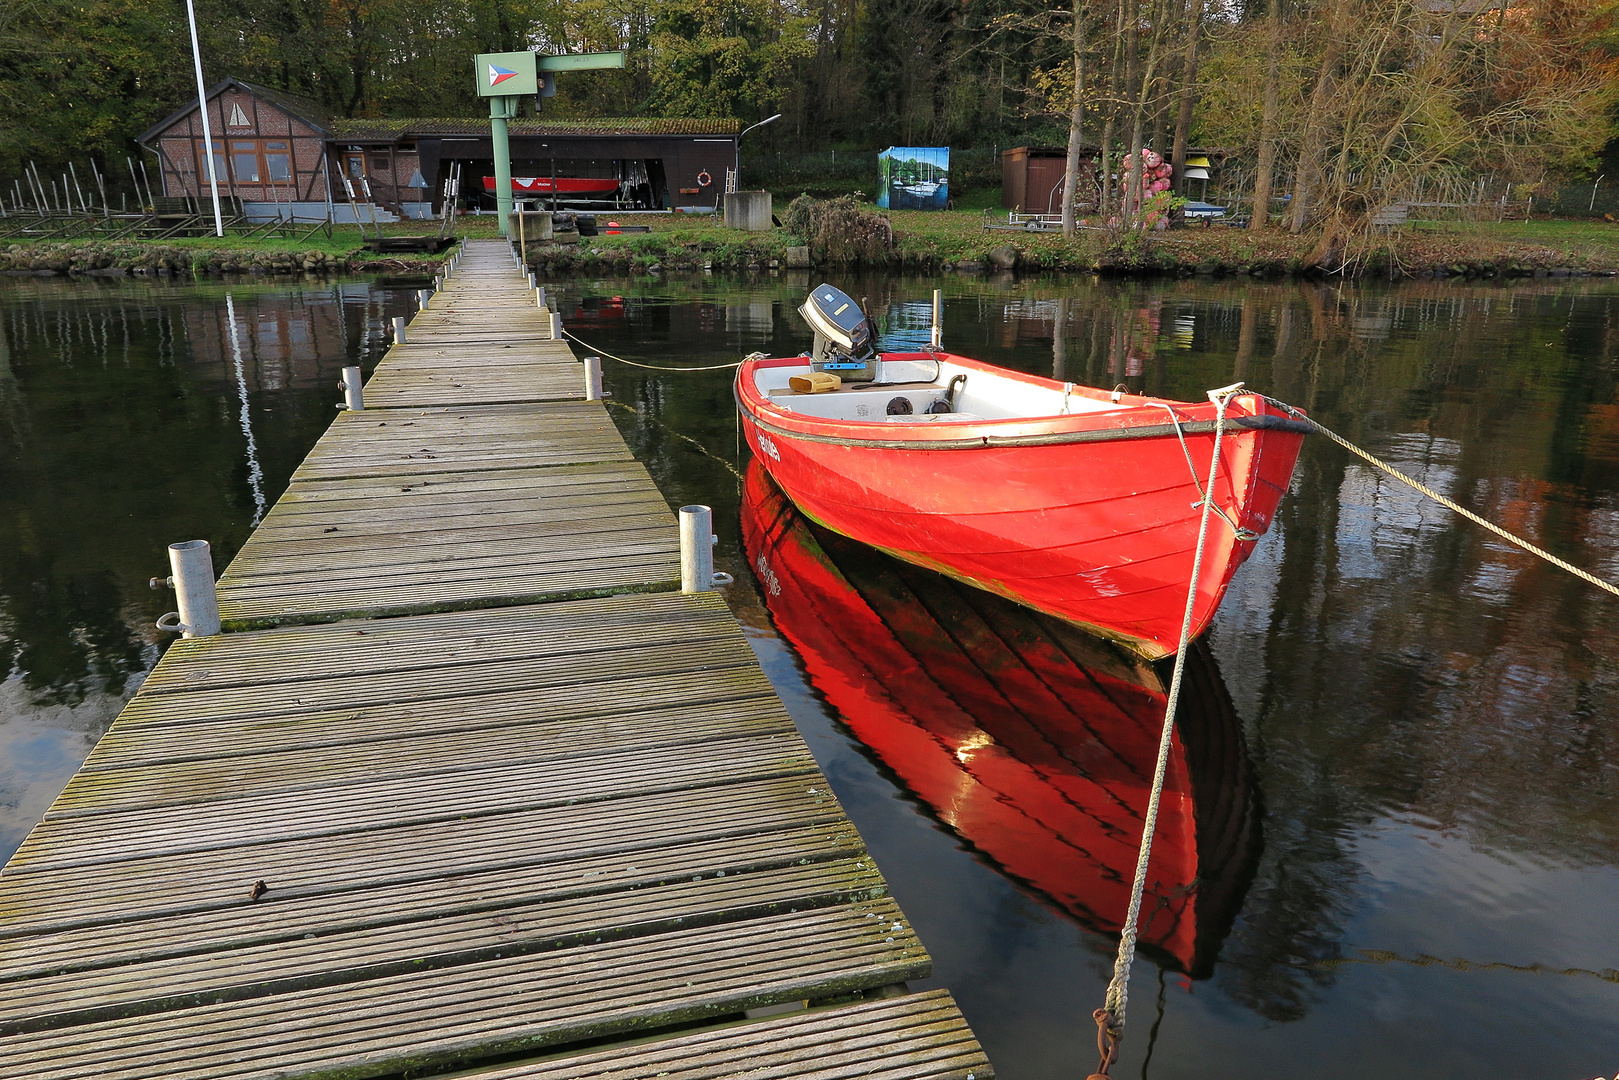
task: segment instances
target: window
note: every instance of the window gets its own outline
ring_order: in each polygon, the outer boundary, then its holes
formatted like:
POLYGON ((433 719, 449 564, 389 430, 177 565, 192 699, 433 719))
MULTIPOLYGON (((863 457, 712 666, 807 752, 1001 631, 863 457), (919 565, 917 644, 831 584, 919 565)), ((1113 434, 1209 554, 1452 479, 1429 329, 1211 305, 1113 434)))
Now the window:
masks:
POLYGON ((244 183, 256 183, 260 180, 258 150, 256 142, 250 141, 232 141, 231 146, 233 171, 236 181, 244 183))
POLYGON ((359 178, 365 176, 364 154, 357 152, 352 152, 346 155, 346 167, 348 175, 352 178, 359 178))
POLYGON ((291 161, 287 142, 267 141, 264 144, 264 159, 266 167, 266 175, 271 182, 284 183, 292 181, 291 161))
MULTIPOLYGON (((195 143, 196 154, 195 159, 199 173, 198 179, 202 191, 207 192, 210 179, 206 141, 199 139, 195 143)), ((223 143, 218 140, 213 140, 213 166, 218 183, 223 186, 229 183, 229 177, 226 167, 223 143)))

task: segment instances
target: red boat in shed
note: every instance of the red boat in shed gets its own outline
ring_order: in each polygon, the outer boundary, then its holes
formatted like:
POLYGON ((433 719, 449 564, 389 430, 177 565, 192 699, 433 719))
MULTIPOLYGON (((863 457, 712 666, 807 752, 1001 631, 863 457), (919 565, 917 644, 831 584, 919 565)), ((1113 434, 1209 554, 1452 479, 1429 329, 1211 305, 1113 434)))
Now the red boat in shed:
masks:
MULTIPOLYGON (((774 624, 800 655, 810 680, 854 733, 936 815, 1004 872, 1036 889, 1095 930, 1117 934, 1125 915, 1165 708, 1165 683, 1160 669, 1118 645, 1090 637, 1065 622, 910 565, 811 525, 794 509, 756 459, 746 474, 741 519, 744 547, 774 624)), ((1200 645, 1190 652, 1139 928, 1141 944, 1167 966, 1201 978, 1208 974, 1245 894, 1259 851, 1259 819, 1241 725, 1210 654, 1200 645)))
MULTIPOLYGON (((822 284, 800 310, 816 331, 815 350, 803 356, 777 359, 750 357, 738 370, 735 391, 749 445, 789 498, 816 523, 904 559, 1081 625, 1155 660, 1174 651, 1179 639, 1220 405, 1109 392, 1003 369, 938 350, 878 353, 871 322, 850 297, 822 284)), ((1194 609, 1193 637, 1208 626, 1236 569, 1267 530, 1287 489, 1307 426, 1257 394, 1226 394, 1214 507, 1194 609)))

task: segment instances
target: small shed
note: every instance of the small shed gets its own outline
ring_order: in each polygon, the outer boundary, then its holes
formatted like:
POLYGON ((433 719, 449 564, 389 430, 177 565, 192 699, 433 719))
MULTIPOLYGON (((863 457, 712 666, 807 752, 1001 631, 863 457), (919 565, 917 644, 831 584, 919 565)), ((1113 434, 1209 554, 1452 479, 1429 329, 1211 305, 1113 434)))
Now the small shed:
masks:
MULTIPOLYGON (((1062 193, 1066 169, 1067 151, 1061 148, 1025 146, 1002 151, 1002 207, 1029 213, 1052 214, 1061 212, 1062 193)), ((1082 151, 1081 177, 1094 183, 1096 175, 1095 150, 1088 148, 1082 151)), ((1095 198, 1082 195, 1079 200, 1085 210, 1094 209, 1095 198)))
POLYGON ((949 147, 890 147, 878 154, 879 182, 877 204, 880 208, 900 210, 944 210, 950 205, 949 172, 949 147))

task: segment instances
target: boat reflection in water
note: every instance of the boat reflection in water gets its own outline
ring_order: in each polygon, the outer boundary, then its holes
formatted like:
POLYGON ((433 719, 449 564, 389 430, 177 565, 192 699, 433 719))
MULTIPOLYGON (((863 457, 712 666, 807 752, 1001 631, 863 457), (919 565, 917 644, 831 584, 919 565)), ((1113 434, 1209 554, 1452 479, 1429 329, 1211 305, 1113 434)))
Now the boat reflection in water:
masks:
MULTIPOLYGON (((1007 873, 1032 886, 1094 929, 1116 934, 1123 925, 1165 706, 1168 671, 1054 618, 891 557, 814 525, 801 515, 755 460, 747 472, 741 518, 747 556, 777 629, 796 647, 811 680, 862 742, 944 821, 1007 873)), ((1258 852, 1259 825, 1241 727, 1211 655, 1201 645, 1190 654, 1142 912, 1140 943, 1162 964, 1199 978, 1207 975, 1246 890, 1258 852)))

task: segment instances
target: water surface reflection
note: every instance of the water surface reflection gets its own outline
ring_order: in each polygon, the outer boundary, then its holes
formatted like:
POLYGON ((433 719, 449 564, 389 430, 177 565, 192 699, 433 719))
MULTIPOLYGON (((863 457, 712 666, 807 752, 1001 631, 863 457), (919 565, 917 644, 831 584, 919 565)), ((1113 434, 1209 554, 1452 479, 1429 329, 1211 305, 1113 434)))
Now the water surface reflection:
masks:
MULTIPOLYGON (((745 553, 776 628, 792 643, 812 683, 862 743, 946 824, 1003 870, 1039 890, 1088 926, 1114 934, 1123 926, 1156 759, 1167 692, 1163 668, 1051 617, 892 558, 816 526, 800 514, 755 461, 747 468, 740 519, 745 553)), ((1188 663, 1144 899, 1139 944, 1174 969, 1206 978, 1251 876, 1259 842, 1257 811, 1241 728, 1211 655, 1199 646, 1188 663)))
POLYGON ((333 415, 334 385, 345 363, 375 364, 391 313, 407 311, 405 296, 366 283, 201 285, 136 281, 61 282, 16 279, 0 283, 0 780, 0 857, 9 856, 153 664, 167 638, 150 625, 173 601, 146 588, 147 578, 166 570, 164 548, 172 541, 201 537, 212 541, 218 567, 228 561, 333 415))
MULTIPOLYGON (((1276 525, 1238 575, 1206 643, 1227 697, 1211 699, 1232 729, 1228 810, 1246 807, 1240 760, 1263 814, 1262 847, 1231 852, 1233 907, 1212 920, 1214 949, 1175 935, 1137 966, 1122 1077, 1467 1077, 1529 1074, 1578 1080, 1619 1071, 1619 663, 1619 604, 1421 503, 1329 444, 1310 442, 1276 525)), ((0 281, 0 852, 12 848, 150 665, 161 643, 149 625, 170 601, 145 589, 169 541, 203 535, 228 559, 332 415, 339 366, 373 358, 407 297, 362 284, 193 285, 0 281)), ((1308 407, 1325 423, 1563 556, 1613 578, 1619 572, 1619 287, 1596 281, 1539 281, 1510 287, 1419 283, 1393 288, 1187 282, 1145 285, 1007 278, 946 281, 946 343, 988 361, 1074 380, 1190 398, 1236 379, 1308 407)), ((608 364, 616 418, 672 503, 715 503, 734 610, 840 796, 1006 1080, 1082 1075, 1095 1059, 1089 1013, 1100 1001, 1112 952, 1107 902, 1076 876, 1031 888, 1042 872, 969 844, 858 745, 751 583, 738 525, 742 493, 729 373, 665 374, 608 364)), ((800 352, 809 340, 794 311, 809 280, 572 282, 552 286, 572 330, 607 351, 652 364, 705 365, 753 351, 800 352)), ((932 279, 835 280, 870 303, 894 341, 924 333, 932 279)), ((954 625, 950 611, 891 606, 879 572, 826 541, 835 567, 874 601, 909 635, 954 625)), ((979 695, 972 728, 1008 748, 1022 706, 1004 715, 965 667, 940 679, 940 700, 979 695)), ((1065 784, 1089 776, 1050 757, 1040 765, 1065 784)), ((1184 741, 1196 833, 1199 765, 1184 741)))
MULTIPOLYGON (((1143 1069, 1160 1076, 1534 1075, 1585 1077, 1619 1070, 1619 755, 1613 718, 1619 715, 1619 604, 1427 504, 1323 440, 1309 443, 1276 526, 1238 576, 1207 641, 1241 721, 1264 816, 1263 848, 1207 985, 1139 964, 1123 1076, 1143 1069)), ((946 344, 983 360, 1063 378, 1189 399, 1236 379, 1307 407, 1322 421, 1449 495, 1605 577, 1619 577, 1619 288, 1608 282, 1538 282, 1516 287, 1422 283, 1393 288, 1187 282, 1146 285, 1008 278, 946 282, 946 344)), ((812 649, 789 650, 774 637, 769 600, 741 587, 731 597, 772 675, 980 1034, 1004 1077, 1062 1076, 1090 1065, 1089 1011, 1099 1002, 1112 944, 1047 886, 1032 894, 895 796, 903 789, 853 743, 838 696, 819 683, 812 649)), ((809 340, 794 311, 810 281, 773 278, 742 285, 711 280, 563 285, 566 317, 591 344, 648 363, 697 365, 748 352, 797 353, 809 340)), ((709 501, 728 519, 741 503, 735 434, 727 373, 662 374, 609 366, 623 429, 674 502, 709 501)), ((891 342, 924 340, 931 280, 837 278, 833 283, 866 300, 891 342)), ((749 582, 738 534, 723 537, 725 568, 749 582)), ((851 629, 847 649, 861 656, 865 641, 851 629)))

